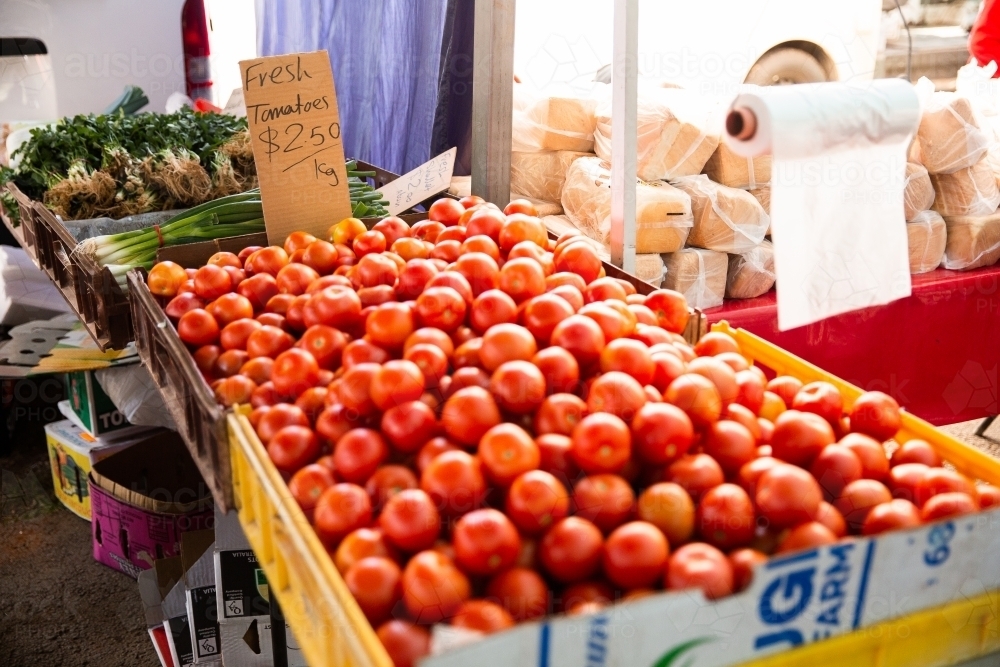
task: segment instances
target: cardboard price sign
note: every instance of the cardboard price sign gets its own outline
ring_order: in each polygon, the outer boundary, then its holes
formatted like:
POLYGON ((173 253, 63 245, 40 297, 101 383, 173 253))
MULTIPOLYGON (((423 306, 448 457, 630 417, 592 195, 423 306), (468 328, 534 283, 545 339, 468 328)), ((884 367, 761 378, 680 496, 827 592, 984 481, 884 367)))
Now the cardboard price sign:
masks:
POLYGON ((452 148, 388 184, 378 190, 389 203, 387 209, 390 215, 396 215, 414 206, 427 198, 448 188, 452 179, 457 148, 452 148))
POLYGON ((339 116, 329 57, 326 51, 257 58, 240 62, 244 94, 269 243, 282 245, 289 232, 303 230, 324 239, 329 226, 352 215, 339 116))

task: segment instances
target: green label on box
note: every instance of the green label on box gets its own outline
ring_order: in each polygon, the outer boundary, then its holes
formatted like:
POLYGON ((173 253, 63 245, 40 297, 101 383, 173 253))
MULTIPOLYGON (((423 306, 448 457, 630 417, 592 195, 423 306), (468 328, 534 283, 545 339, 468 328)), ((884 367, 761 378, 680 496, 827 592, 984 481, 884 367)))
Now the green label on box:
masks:
POLYGON ((78 415, 88 431, 95 435, 126 427, 130 425, 123 415, 116 407, 96 380, 92 371, 78 371, 67 374, 68 395, 72 409, 78 415))

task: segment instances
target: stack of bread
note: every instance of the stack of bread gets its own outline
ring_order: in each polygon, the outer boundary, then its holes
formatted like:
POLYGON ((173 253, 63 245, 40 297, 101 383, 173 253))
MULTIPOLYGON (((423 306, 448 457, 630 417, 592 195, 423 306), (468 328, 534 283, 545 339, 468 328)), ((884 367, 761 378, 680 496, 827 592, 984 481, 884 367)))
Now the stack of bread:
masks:
POLYGON ((933 194, 932 199, 921 171, 916 165, 908 166, 906 194, 904 198, 908 223, 911 271, 917 273, 932 270, 939 264, 950 269, 970 269, 993 264, 1000 258, 1000 216, 996 215, 1000 197, 997 180, 987 158, 990 142, 988 135, 980 126, 969 99, 953 93, 935 92, 927 100, 916 136, 910 150, 910 161, 921 164, 926 170, 933 194), (929 206, 925 202, 932 202, 929 207, 943 218, 943 224, 934 216, 921 214, 929 206), (934 260, 938 249, 943 249, 942 256, 934 260))

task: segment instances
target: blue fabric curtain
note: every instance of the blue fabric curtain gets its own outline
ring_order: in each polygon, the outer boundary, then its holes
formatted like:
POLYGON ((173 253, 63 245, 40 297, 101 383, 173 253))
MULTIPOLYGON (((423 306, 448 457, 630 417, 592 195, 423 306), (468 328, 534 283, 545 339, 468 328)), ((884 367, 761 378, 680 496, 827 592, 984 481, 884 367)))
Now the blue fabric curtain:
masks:
POLYGON ((263 56, 325 49, 329 52, 336 88, 346 156, 358 158, 398 173, 404 173, 429 159, 438 91, 442 38, 447 0, 257 0, 258 53, 263 56))

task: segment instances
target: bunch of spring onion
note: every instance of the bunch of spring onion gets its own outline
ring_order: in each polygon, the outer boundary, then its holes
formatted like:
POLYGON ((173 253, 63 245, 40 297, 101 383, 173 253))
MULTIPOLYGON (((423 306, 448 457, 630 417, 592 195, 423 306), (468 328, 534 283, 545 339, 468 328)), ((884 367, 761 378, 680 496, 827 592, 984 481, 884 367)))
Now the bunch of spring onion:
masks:
POLYGON ((107 266, 123 290, 127 290, 126 273, 133 268, 142 267, 148 270, 156 261, 157 251, 163 247, 256 233, 265 231, 264 219, 259 190, 255 190, 220 198, 182 212, 160 225, 121 233, 96 237, 84 240, 75 251, 89 255, 98 265, 107 266))
POLYGON ((389 202, 368 183, 367 178, 376 176, 375 171, 358 171, 356 161, 350 160, 346 164, 352 209, 352 216, 358 218, 377 217, 381 218, 390 215, 385 207, 389 202))

